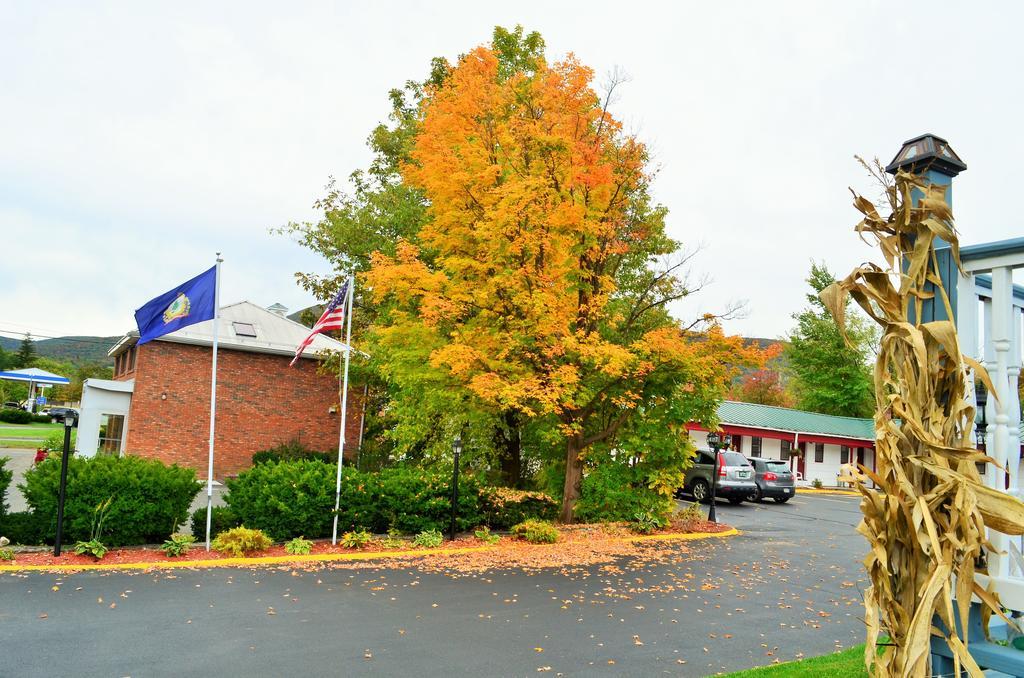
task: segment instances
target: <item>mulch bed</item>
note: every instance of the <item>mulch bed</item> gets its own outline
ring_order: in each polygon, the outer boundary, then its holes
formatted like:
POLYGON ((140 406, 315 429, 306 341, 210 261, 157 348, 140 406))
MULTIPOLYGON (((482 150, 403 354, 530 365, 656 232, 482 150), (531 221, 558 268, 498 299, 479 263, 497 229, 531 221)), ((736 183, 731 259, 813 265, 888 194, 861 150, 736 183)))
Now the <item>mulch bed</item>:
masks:
MULTIPOLYGON (((375 558, 369 561, 346 561, 300 562, 303 566, 326 567, 365 567, 369 564, 378 567, 391 561, 419 560, 422 567, 433 570, 476 572, 504 567, 533 568, 579 566, 611 561, 619 557, 638 553, 656 557, 660 551, 677 555, 686 547, 676 540, 632 540, 631 537, 644 537, 634 533, 625 524, 567 525, 559 528, 559 543, 534 545, 506 535, 492 546, 470 535, 462 535, 451 541, 445 541, 439 550, 466 549, 482 549, 468 552, 421 555, 397 555, 392 558, 375 558)), ((52 550, 17 550, 14 561, 0 561, 0 565, 33 566, 51 566, 55 569, 66 566, 102 564, 107 565, 146 563, 177 563, 228 559, 233 557, 213 551, 207 552, 202 543, 197 543, 187 554, 171 559, 155 546, 113 548, 99 562, 90 556, 73 554, 73 544, 58 558, 53 557, 52 550)), ((329 540, 315 540, 311 555, 346 554, 386 554, 390 552, 422 550, 407 539, 397 548, 386 548, 379 538, 360 550, 331 545, 329 540)), ((691 520, 674 524, 654 534, 715 533, 731 530, 730 526, 712 523, 702 520, 691 520)), ((253 557, 288 556, 283 545, 276 545, 262 552, 249 554, 253 557)), ((295 557, 298 564, 302 557, 295 557)))

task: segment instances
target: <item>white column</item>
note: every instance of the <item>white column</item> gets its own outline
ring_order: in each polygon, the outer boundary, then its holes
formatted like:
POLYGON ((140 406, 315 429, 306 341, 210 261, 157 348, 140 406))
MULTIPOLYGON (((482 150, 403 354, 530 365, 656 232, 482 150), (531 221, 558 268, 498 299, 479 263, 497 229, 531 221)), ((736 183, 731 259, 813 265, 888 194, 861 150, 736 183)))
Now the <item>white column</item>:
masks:
MULTIPOLYGON (((983 298, 983 326, 984 330, 983 343, 983 363, 992 381, 995 382, 996 377, 995 364, 995 354, 992 331, 993 323, 993 306, 991 298, 983 298)), ((986 452, 990 457, 994 457, 994 425, 996 413, 995 398, 988 394, 984 415, 986 425, 985 434, 985 444, 986 452)), ((985 481, 987 486, 1000 489, 1004 488, 1002 471, 990 464, 986 466, 986 476, 985 481)))
MULTIPOLYGON (((990 422, 993 445, 991 454, 1001 468, 996 473, 996 489, 1003 490, 1005 486, 1005 471, 1009 455, 1009 369, 1012 332, 1010 318, 1012 307, 1012 281, 1011 270, 1005 266, 992 269, 992 307, 991 342, 994 353, 994 364, 989 370, 998 398, 989 398, 994 402, 995 416, 990 422)), ((1008 573, 1008 557, 1002 556, 996 560, 997 569, 994 573, 990 558, 990 573, 1005 577, 1008 573)), ((1005 535, 991 531, 992 543, 1000 552, 1006 549, 1007 539, 1005 535)))
POLYGON ((1007 460, 1010 476, 1010 492, 1019 495, 1020 435, 1021 414, 1018 387, 1021 368, 1021 317, 1020 308, 1013 303, 1012 274, 1010 284, 1010 335, 1011 343, 1008 366, 1008 396, 1007 407, 1009 419, 1008 424, 1008 437, 1007 460))
MULTIPOLYGON (((959 275, 957 279, 957 294, 956 323, 959 346, 961 354, 976 359, 980 359, 978 330, 978 300, 974 273, 969 273, 965 275, 959 275)), ((972 406, 977 407, 975 392, 975 381, 973 371, 965 370, 966 393, 964 397, 972 406)), ((971 421, 963 433, 964 439, 973 449, 975 445, 975 422, 971 421)))

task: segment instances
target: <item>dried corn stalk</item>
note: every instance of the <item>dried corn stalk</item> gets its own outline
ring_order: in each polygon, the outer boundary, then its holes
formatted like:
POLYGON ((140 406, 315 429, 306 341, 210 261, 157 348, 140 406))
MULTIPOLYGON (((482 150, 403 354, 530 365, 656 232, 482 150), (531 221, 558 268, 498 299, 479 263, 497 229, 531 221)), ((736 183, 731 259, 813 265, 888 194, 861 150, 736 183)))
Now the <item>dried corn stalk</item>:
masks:
POLYGON ((855 194, 855 207, 865 216, 855 229, 878 244, 888 266, 864 265, 821 293, 822 298, 842 330, 847 294, 884 329, 875 369, 875 398, 876 472, 860 466, 853 479, 862 496, 863 519, 857 530, 867 538, 871 549, 864 562, 872 582, 865 594, 867 632, 866 662, 878 676, 927 676, 929 671, 930 635, 945 635, 959 668, 974 676, 983 675, 966 648, 967 638, 956 635, 955 617, 965 629, 972 592, 1001 615, 997 600, 974 582, 975 562, 987 544, 985 525, 1009 534, 1020 534, 1024 528, 1024 503, 983 486, 974 462, 992 460, 974 448, 970 433, 976 411, 967 396, 966 370, 970 368, 995 393, 984 368, 960 353, 955 325, 949 321, 916 323, 926 298, 944 304, 949 318, 954 317, 939 275, 933 241, 935 235, 950 243, 956 263, 960 266, 957 236, 943 186, 931 185, 919 176, 901 172, 885 187, 891 214, 884 219, 869 200, 855 194), (891 639, 877 659, 876 643, 883 632, 891 639), (932 624, 938 617, 945 630, 932 624))

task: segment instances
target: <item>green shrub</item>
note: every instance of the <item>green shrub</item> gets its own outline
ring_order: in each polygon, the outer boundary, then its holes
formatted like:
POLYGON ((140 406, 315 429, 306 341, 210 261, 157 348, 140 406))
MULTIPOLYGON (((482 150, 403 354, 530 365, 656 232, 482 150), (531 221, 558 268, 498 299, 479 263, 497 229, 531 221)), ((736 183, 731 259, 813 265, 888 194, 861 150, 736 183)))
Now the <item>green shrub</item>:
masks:
POLYGON ((269 462, 304 460, 318 460, 328 464, 337 459, 337 455, 313 450, 308 448, 295 438, 274 447, 256 452, 252 457, 253 465, 269 462))
POLYGON ((816 478, 811 483, 813 487, 817 489, 821 489, 823 488, 823 484, 821 480, 816 478))
MULTIPOLYGON (((246 525, 264 530, 278 541, 306 534, 318 538, 328 536, 332 529, 336 474, 337 466, 314 460, 263 462, 243 472, 236 478, 228 481, 229 492, 225 499, 239 520, 246 525)), ((338 527, 344 531, 366 530, 373 533, 382 533, 392 528, 412 534, 431 529, 443 529, 450 521, 450 474, 396 466, 377 473, 362 473, 352 469, 344 469, 338 527)), ((482 523, 479 483, 469 474, 460 477, 458 530, 467 530, 482 523)))
POLYGON ((264 531, 275 540, 283 541, 296 536, 308 534, 315 539, 330 534, 332 524, 336 467, 316 460, 279 461, 267 461, 244 471, 236 478, 227 480, 229 492, 224 499, 241 524, 264 531))
POLYGON ((364 547, 372 541, 372 535, 368 532, 360 530, 358 531, 350 531, 343 534, 341 540, 341 545, 346 548, 359 549, 364 547))
MULTIPOLYGON (((192 469, 164 465, 160 461, 132 456, 98 456, 93 458, 73 457, 69 460, 65 512, 64 534, 67 541, 88 540, 95 507, 109 497, 113 498, 105 525, 105 541, 109 546, 161 543, 185 520, 189 505, 201 488, 192 469)), ((56 531, 56 509, 61 462, 59 458, 48 458, 25 473, 24 483, 19 485, 31 510, 43 521, 43 540, 52 542, 56 531)))
POLYGON ((14 560, 15 555, 13 550, 6 548, 10 544, 10 540, 6 537, 0 536, 0 560, 9 561, 14 560))
POLYGON ((75 553, 79 555, 87 554, 92 556, 98 560, 104 557, 108 549, 100 540, 102 533, 104 521, 108 515, 114 498, 110 497, 99 503, 94 509, 92 526, 89 540, 82 541, 78 541, 75 546, 75 553))
POLYGON ((550 496, 542 492, 525 491, 499 487, 489 487, 481 489, 481 510, 486 524, 493 529, 508 529, 517 524, 529 519, 545 520, 550 521, 556 519, 560 504, 550 496))
MULTIPOLYGON (((211 516, 211 535, 214 536, 229 529, 240 526, 242 522, 227 505, 226 506, 212 507, 211 516)), ((193 512, 190 523, 192 534, 198 539, 205 540, 206 528, 207 509, 203 507, 193 512)))
POLYGON ((413 541, 414 545, 421 548, 435 548, 440 546, 443 542, 443 534, 438 530, 433 529, 423 531, 416 535, 413 541))
POLYGON ((27 424, 33 421, 33 415, 28 411, 17 409, 5 408, 0 410, 0 422, 16 424, 27 424))
POLYGON ((288 554, 295 555, 307 555, 311 553, 313 546, 313 542, 300 536, 292 539, 285 544, 285 549, 288 554))
POLYGON ((263 531, 240 526, 218 534, 212 543, 212 548, 216 551, 238 557, 266 550, 272 544, 271 540, 263 531))
POLYGON ((575 517, 581 522, 630 522, 637 513, 648 512, 662 519, 667 519, 674 508, 674 503, 671 499, 661 495, 650 488, 638 469, 621 463, 605 463, 590 470, 582 481, 580 498, 575 505, 575 517))
POLYGON ((388 531, 388 536, 382 541, 382 545, 386 548, 400 548, 404 546, 406 542, 401 537, 399 532, 393 528, 388 531))
POLYGON ((559 533, 556 527, 549 522, 537 520, 528 520, 513 526, 512 531, 513 535, 534 544, 549 543, 556 543, 559 539, 559 533))
POLYGON ((10 461, 10 457, 0 457, 0 521, 5 514, 9 505, 6 502, 6 494, 13 477, 13 471, 6 468, 6 464, 10 461))
POLYGON ((0 535, 8 538, 11 543, 23 545, 38 545, 43 542, 46 528, 46 520, 31 512, 15 512, 0 516, 0 535))
POLYGON ((30 421, 32 423, 51 423, 51 417, 46 414, 32 414, 30 421))
POLYGON ((196 541, 196 537, 190 534, 175 533, 171 535, 169 539, 164 542, 161 548, 168 557, 178 557, 187 554, 196 541))
POLYGON ((674 516, 674 519, 681 522, 689 522, 703 520, 705 519, 704 511, 699 502, 695 501, 678 511, 674 516))
POLYGON ((500 541, 500 535, 492 534, 489 528, 485 526, 475 531, 474 536, 479 540, 489 544, 494 544, 500 541))
MULTIPOLYGON (((64 433, 62 432, 55 432, 47 437, 41 447, 53 452, 62 451, 64 442, 64 433)), ((74 441, 74 436, 73 434, 71 444, 71 450, 73 453, 74 441)))
POLYGON ((665 527, 669 522, 665 519, 646 511, 639 511, 633 517, 630 527, 636 532, 643 534, 649 534, 657 530, 665 527))

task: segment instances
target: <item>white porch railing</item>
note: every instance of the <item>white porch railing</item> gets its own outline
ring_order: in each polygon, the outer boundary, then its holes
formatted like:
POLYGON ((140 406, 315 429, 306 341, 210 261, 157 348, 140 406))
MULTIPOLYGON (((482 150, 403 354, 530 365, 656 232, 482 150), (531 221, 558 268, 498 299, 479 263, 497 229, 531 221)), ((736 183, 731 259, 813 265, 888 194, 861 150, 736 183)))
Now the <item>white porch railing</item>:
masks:
MULTIPOLYGON (((1024 238, 962 248, 961 256, 966 276, 958 276, 956 314, 961 351, 983 363, 995 388, 997 397, 988 397, 984 412, 986 451, 999 465, 987 465, 985 481, 988 486, 1024 498, 1020 484, 1021 410, 1018 387, 1022 363, 1022 321, 1024 317, 1024 288, 1013 285, 1013 270, 1024 268, 1024 238)), ((1015 610, 1024 610, 1024 561, 1021 557, 1024 545, 1020 537, 1012 537, 990 530, 990 540, 998 552, 988 556, 988 577, 978 576, 984 586, 991 577, 1004 604, 1015 610)), ((969 397, 974 398, 974 389, 969 397)))

